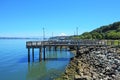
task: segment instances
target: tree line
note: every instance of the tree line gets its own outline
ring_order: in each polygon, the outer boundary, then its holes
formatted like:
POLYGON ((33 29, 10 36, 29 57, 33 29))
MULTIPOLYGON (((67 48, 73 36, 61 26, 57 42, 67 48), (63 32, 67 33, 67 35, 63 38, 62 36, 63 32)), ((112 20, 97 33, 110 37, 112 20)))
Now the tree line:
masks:
POLYGON ((102 26, 90 32, 84 32, 83 34, 76 36, 78 35, 72 36, 70 36, 70 38, 79 39, 120 39, 120 22, 114 22, 113 24, 109 24, 109 25, 102 26))

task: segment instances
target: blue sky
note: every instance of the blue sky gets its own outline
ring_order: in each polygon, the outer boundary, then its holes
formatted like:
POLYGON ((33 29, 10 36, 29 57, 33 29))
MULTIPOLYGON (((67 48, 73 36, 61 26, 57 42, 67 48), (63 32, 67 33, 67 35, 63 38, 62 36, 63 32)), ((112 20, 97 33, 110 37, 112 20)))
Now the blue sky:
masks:
POLYGON ((30 37, 38 37, 43 35, 43 31, 42 30, 44 26, 45 30, 45 35, 48 36, 52 36, 52 32, 53 32, 53 36, 62 35, 60 34, 73 35, 75 31, 76 34, 76 27, 78 27, 79 34, 90 31, 103 25, 111 24, 112 23, 118 21, 120 21, 120 0, 0 0, 0 36, 7 36, 30 37))

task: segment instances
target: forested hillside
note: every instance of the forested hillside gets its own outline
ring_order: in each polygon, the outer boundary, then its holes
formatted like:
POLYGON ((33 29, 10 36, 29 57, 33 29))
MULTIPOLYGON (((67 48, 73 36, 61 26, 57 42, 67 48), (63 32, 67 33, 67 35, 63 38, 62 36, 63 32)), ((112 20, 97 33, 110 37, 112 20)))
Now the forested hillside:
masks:
POLYGON ((81 35, 77 36, 75 36, 76 38, 87 39, 120 39, 120 22, 115 22, 115 23, 103 26, 101 26, 101 27, 94 30, 90 32, 86 32, 81 35))

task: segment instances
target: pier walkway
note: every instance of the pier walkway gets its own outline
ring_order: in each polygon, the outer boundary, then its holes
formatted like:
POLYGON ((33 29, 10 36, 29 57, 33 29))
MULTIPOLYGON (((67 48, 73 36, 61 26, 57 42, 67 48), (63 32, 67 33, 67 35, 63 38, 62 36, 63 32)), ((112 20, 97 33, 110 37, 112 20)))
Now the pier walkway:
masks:
POLYGON ((32 49, 32 59, 34 62, 34 48, 38 48, 39 50, 39 61, 43 60, 42 59, 42 50, 43 52, 43 58, 45 61, 45 52, 47 47, 49 51, 50 50, 52 49, 50 48, 54 48, 54 50, 57 50, 58 46, 60 49, 60 51, 63 47, 67 49, 68 49, 72 47, 74 47, 76 50, 76 54, 77 52, 79 48, 79 47, 84 46, 89 46, 87 47, 92 46, 98 46, 96 47, 100 46, 104 46, 105 47, 110 45, 114 45, 114 41, 107 42, 109 41, 107 40, 49 40, 47 41, 27 41, 26 43, 26 47, 28 50, 28 62, 30 62, 30 49, 32 49))

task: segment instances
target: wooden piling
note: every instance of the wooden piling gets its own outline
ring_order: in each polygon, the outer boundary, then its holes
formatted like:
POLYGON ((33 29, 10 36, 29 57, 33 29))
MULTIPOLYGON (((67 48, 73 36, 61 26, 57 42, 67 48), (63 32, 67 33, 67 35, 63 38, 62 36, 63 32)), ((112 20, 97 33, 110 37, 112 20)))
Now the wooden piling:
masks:
POLYGON ((54 47, 56 52, 57 49, 57 46, 54 47))
POLYGON ((28 62, 30 62, 30 48, 28 48, 28 62))
POLYGON ((45 46, 43 46, 43 57, 45 61, 45 46))
POLYGON ((39 61, 42 61, 42 48, 40 46, 39 51, 39 61))
POLYGON ((32 48, 32 60, 34 63, 34 48, 32 48))
POLYGON ((51 46, 49 46, 49 52, 51 50, 51 46))
POLYGON ((60 52, 62 50, 62 46, 60 46, 60 52))

